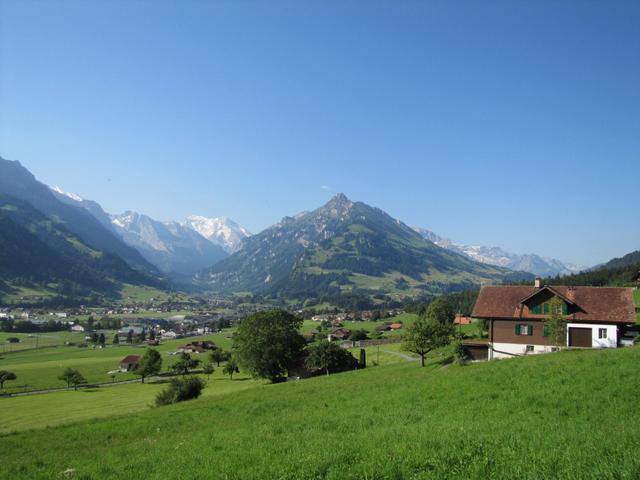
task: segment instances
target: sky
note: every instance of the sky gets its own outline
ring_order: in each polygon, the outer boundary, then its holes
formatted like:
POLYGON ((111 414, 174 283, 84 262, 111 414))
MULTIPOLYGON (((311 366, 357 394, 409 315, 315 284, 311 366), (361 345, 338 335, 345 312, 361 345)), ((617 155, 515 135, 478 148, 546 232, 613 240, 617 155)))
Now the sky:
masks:
POLYGON ((161 220, 180 220, 188 215, 229 216, 255 233, 289 215, 319 207, 338 192, 382 209, 410 225, 424 227, 464 244, 499 246, 514 253, 535 253, 589 266, 640 248, 638 202, 640 159, 640 2, 595 1, 319 1, 58 1, 0 0, 0 156, 23 163, 40 180, 99 202, 110 213, 134 210, 161 220))

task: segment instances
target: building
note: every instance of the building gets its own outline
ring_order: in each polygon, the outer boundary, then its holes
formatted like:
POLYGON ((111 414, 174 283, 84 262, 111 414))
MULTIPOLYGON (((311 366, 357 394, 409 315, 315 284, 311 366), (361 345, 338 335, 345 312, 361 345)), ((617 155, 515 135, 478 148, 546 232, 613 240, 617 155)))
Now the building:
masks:
POLYGON ((543 286, 537 278, 534 286, 486 286, 481 289, 472 314, 473 318, 482 319, 488 321, 489 339, 487 346, 487 359, 506 358, 528 354, 550 352, 556 349, 544 323, 545 319, 549 316, 552 305, 551 299, 558 298, 566 323, 566 336, 561 346, 580 348, 615 348, 619 346, 619 340, 627 327, 635 324, 636 316, 632 289, 628 288, 572 286, 543 286))
POLYGON ((129 355, 120 361, 119 367, 121 372, 128 372, 132 371, 136 369, 142 357, 138 355, 129 355))
POLYGON ((329 341, 338 340, 346 340, 351 334, 351 330, 349 329, 343 328, 339 328, 334 330, 328 335, 328 339, 329 341))
POLYGON ((454 324, 457 325, 468 325, 472 323, 472 318, 467 316, 464 316, 460 314, 457 314, 454 319, 454 324))
POLYGON ((71 326, 71 331, 74 332, 84 332, 85 330, 85 329, 82 325, 78 324, 71 326))

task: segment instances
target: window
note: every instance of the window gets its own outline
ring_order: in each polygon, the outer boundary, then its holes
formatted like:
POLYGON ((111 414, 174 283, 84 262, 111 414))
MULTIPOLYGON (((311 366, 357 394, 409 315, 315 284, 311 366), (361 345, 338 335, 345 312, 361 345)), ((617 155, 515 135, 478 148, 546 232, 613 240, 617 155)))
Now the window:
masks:
POLYGON ((550 331, 549 326, 545 324, 543 327, 543 335, 544 337, 548 337, 550 335, 550 331))
POLYGON ((532 325, 522 324, 516 324, 515 327, 515 334, 518 335, 525 336, 529 336, 533 335, 533 327, 532 325))
POLYGON ((607 329, 605 328, 599 328, 598 331, 598 338, 601 339, 607 339, 607 329))
POLYGON ((526 348, 526 353, 533 353, 534 351, 534 346, 532 345, 527 345, 526 348))
POLYGON ((538 305, 532 305, 530 308, 530 312, 533 314, 542 314, 542 309, 540 304, 536 304, 538 305))

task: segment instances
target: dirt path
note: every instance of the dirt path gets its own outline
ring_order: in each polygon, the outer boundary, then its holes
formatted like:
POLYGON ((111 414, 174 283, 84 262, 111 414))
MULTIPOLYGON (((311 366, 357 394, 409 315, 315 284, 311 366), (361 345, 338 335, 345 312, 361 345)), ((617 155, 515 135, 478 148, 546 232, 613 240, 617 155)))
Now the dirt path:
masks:
POLYGON ((391 351, 387 350, 380 350, 385 353, 386 353, 400 357, 404 359, 408 362, 418 361, 418 358, 414 357, 398 352, 391 351))

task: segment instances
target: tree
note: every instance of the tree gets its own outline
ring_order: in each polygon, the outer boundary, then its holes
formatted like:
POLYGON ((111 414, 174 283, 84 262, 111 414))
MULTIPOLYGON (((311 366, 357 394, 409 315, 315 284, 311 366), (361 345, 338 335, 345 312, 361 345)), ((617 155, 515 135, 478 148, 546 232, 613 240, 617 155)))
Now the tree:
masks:
POLYGON ((215 369, 213 363, 207 363, 203 365, 203 373, 207 375, 210 379, 210 375, 214 373, 215 369))
POLYGON ((232 357, 230 357, 223 369, 223 373, 230 376, 230 380, 234 379, 233 378, 233 374, 235 373, 239 373, 240 371, 236 360, 232 357))
POLYGON ((106 339, 104 333, 100 333, 99 337, 98 338, 98 344, 102 346, 103 348, 106 343, 106 339))
POLYGON ((200 364, 200 360, 192 359, 188 353, 180 353, 180 359, 170 368, 177 374, 184 375, 188 375, 189 372, 194 369, 200 364))
POLYGON ((119 344, 119 336, 117 332, 114 336, 113 341, 112 339, 112 344, 115 345, 119 344))
POLYGON ((425 358, 428 353, 434 349, 447 345, 450 341, 450 337, 454 326, 450 323, 441 323, 431 318, 425 316, 417 319, 407 330, 405 335, 403 348, 408 351, 420 355, 421 366, 424 366, 425 358))
POLYGON ((305 361, 306 368, 317 368, 323 370, 327 375, 338 372, 355 369, 358 363, 350 352, 342 348, 336 342, 330 342, 326 340, 322 340, 307 347, 307 357, 305 361))
POLYGON ((305 343, 304 337, 298 332, 302 324, 302 320, 283 310, 273 310, 252 314, 243 320, 233 338, 233 344, 239 365, 254 377, 269 379, 272 383, 285 374, 289 365, 297 359, 303 350, 305 343))
POLYGON ((140 376, 143 384, 145 380, 145 377, 149 376, 156 375, 161 371, 162 365, 162 359, 161 354, 157 350, 148 348, 139 362, 133 373, 140 376))
POLYGON ((222 349, 217 348, 211 352, 209 358, 212 363, 216 363, 219 368, 221 362, 228 360, 229 356, 228 352, 223 351, 222 349))
POLYGON ((95 332, 91 334, 90 341, 94 345, 98 343, 99 339, 99 335, 95 332))
POLYGON ((368 333, 366 330, 362 329, 358 329, 352 331, 349 336, 349 340, 356 341, 364 340, 368 339, 368 333))
POLYGON ((67 383, 68 388, 73 385, 75 391, 79 385, 86 384, 87 380, 84 377, 78 370, 69 367, 64 370, 64 372, 57 378, 67 383))
POLYGON ((16 380, 17 378, 16 374, 13 372, 8 371, 4 370, 0 370, 0 389, 4 388, 4 382, 12 380, 16 380))
POLYGON ((200 377, 192 377, 190 378, 176 378, 172 379, 167 389, 164 390, 159 393, 156 398, 156 405, 159 406, 166 405, 182 401, 198 398, 205 386, 205 382, 200 377))
POLYGON ((567 323, 563 313, 563 302, 557 297, 555 297, 549 301, 550 308, 550 312, 549 316, 545 318, 544 324, 544 328, 548 334, 553 345, 559 348, 562 346, 566 345, 566 333, 567 323))
POLYGON ((429 305, 425 314, 427 319, 432 320, 441 324, 453 324, 455 317, 455 309, 449 300, 445 297, 441 296, 434 299, 429 305))
POLYGON ((127 334, 127 343, 132 344, 133 342, 133 338, 134 334, 133 330, 129 330, 127 334))

